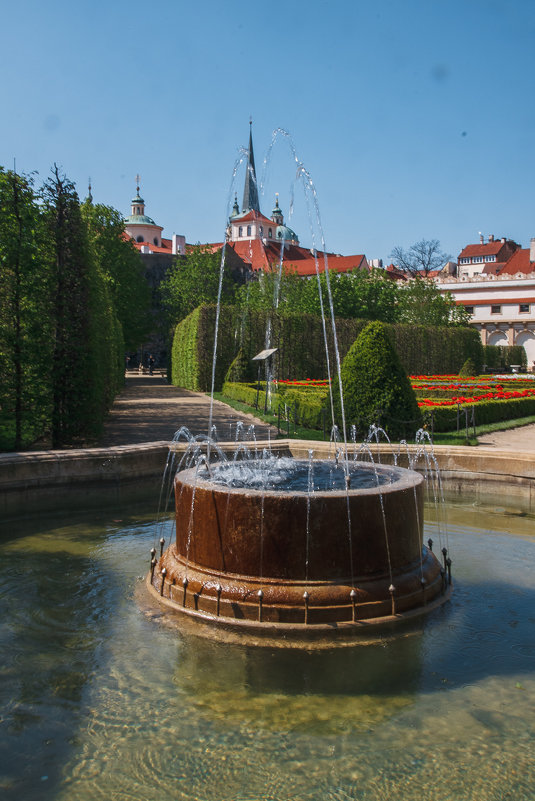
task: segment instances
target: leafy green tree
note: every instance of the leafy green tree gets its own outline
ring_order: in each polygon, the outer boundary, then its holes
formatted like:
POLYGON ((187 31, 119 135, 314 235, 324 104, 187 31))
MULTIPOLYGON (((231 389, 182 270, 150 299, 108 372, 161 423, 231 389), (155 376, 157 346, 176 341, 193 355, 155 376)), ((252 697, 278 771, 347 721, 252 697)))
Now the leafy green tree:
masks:
POLYGON ((78 438, 93 437, 98 433, 103 417, 118 387, 119 370, 123 370, 124 345, 103 272, 99 269, 98 260, 91 245, 75 187, 59 170, 55 164, 50 180, 45 183, 42 193, 53 263, 51 287, 52 312, 54 325, 51 367, 52 403, 52 447, 64 447, 78 438))
POLYGON ((150 311, 151 299, 151 291, 144 274, 144 266, 141 258, 132 241, 124 237, 124 222, 121 214, 112 207, 100 204, 94 204, 87 198, 82 207, 82 215, 88 229, 89 240, 94 250, 94 254, 108 284, 116 313, 122 327, 126 350, 134 350, 149 336, 151 325, 150 311))
MULTIPOLYGON (((329 274, 329 282, 335 316, 345 318, 377 319, 387 322, 394 322, 397 318, 397 285, 378 271, 353 270, 346 273, 336 273, 333 269, 329 274)), ((274 298, 278 296, 278 311, 284 311, 320 315, 322 307, 316 275, 307 279, 300 277, 288 266, 280 278, 277 270, 263 274, 238 290, 239 305, 255 310, 268 310, 274 307, 274 298)), ((328 318, 330 311, 326 274, 322 272, 319 279, 324 313, 328 318)))
POLYGON ((451 293, 442 293, 433 281, 418 277, 398 288, 398 321, 411 324, 441 326, 459 325, 464 326, 468 325, 470 317, 463 306, 457 305, 451 293))
POLYGON ((244 285, 237 288, 236 295, 236 302, 243 310, 258 311, 270 311, 276 308, 281 312, 287 311, 306 314, 309 310, 309 283, 313 283, 317 287, 315 282, 300 278, 295 271, 288 269, 283 270, 281 276, 277 267, 272 270, 256 274, 244 285))
MULTIPOLYGON (((396 283, 388 278, 380 271, 376 270, 368 271, 359 269, 344 273, 336 273, 332 270, 329 276, 335 317, 358 319, 377 320, 385 322, 395 322, 397 318, 397 295, 398 289, 396 283)), ((325 309, 329 308, 328 303, 327 280, 323 273, 320 278, 325 309)), ((319 297, 315 308, 319 311, 319 297)))
POLYGON ((19 449, 36 438, 46 430, 50 417, 49 371, 51 348, 48 284, 50 273, 50 264, 44 239, 40 211, 34 194, 32 178, 0 169, 0 447, 19 449))
MULTIPOLYGON (((160 286, 162 301, 171 325, 175 325, 186 317, 196 308, 202 304, 208 304, 217 302, 221 263, 221 251, 213 252, 209 246, 196 245, 186 257, 179 257, 160 286)), ((224 269, 221 300, 223 304, 233 303, 236 292, 236 284, 229 271, 224 269)))
POLYGON ((398 439, 412 435, 421 426, 422 418, 413 389, 383 323, 376 321, 368 324, 359 335, 343 360, 341 370, 344 398, 345 416, 348 424, 355 423, 362 428, 367 428, 370 424, 377 423, 383 427, 390 437, 398 439))

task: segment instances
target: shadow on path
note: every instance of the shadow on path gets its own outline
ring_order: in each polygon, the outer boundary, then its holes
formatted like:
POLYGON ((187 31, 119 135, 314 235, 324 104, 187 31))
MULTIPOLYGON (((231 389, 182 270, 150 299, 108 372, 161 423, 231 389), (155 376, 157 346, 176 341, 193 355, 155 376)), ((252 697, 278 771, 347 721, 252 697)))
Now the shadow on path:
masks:
MULTIPOLYGON (((98 444, 103 447, 159 441, 170 441, 180 427, 185 426, 194 434, 208 434, 210 398, 206 395, 189 391, 169 384, 160 376, 140 375, 136 374, 126 374, 124 389, 117 397, 105 422, 103 432, 98 444)), ((213 423, 217 429, 219 440, 234 439, 236 423, 241 420, 246 426, 254 423, 257 439, 268 439, 268 431, 273 440, 277 435, 277 430, 249 415, 243 414, 218 401, 214 401, 213 412, 213 423)))

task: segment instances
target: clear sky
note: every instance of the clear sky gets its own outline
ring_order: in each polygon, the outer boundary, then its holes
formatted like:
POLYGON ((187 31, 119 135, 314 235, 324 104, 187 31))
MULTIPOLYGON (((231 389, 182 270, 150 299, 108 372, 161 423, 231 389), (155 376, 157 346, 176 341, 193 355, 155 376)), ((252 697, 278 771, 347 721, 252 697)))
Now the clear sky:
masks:
MULTIPOLYGON (((247 4, 208 0, 90 0, 19 0, 2 6, 0 164, 26 172, 36 171, 41 181, 56 161, 85 197, 90 175, 94 200, 111 205, 128 215, 138 172, 147 213, 165 228, 164 235, 185 234, 188 242, 222 241, 232 186, 241 205, 244 175, 242 163, 233 184, 234 166, 248 140, 249 120, 252 115, 257 174, 261 180, 263 159, 277 127, 290 132, 298 157, 314 181, 326 248, 344 254, 359 253, 386 260, 394 245, 408 246, 421 238, 439 238, 443 250, 455 256, 465 244, 478 241, 479 232, 511 237, 526 247, 535 232, 535 52, 535 5, 532 0, 293 0, 247 4)), ((277 190, 283 212, 288 215, 294 182, 294 213, 286 222, 297 231, 303 245, 319 244, 317 226, 314 243, 301 180, 295 182, 296 168, 287 137, 277 137, 260 204, 269 216, 277 190)))

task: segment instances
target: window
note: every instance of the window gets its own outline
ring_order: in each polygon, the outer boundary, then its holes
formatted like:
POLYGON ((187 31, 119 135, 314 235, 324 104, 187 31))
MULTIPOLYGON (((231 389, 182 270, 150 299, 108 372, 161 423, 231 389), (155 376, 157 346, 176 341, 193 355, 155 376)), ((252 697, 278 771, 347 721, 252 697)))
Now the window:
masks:
POLYGON ((501 305, 491 305, 491 314, 501 314, 501 305))
POLYGON ((466 257, 464 257, 460 259, 460 263, 463 264, 469 264, 470 262, 470 258, 466 257))
POLYGON ((530 311, 530 304, 521 304, 523 303, 519 304, 519 313, 529 313, 530 311))
POLYGON ((263 226, 260 226, 259 229, 260 236, 263 236, 263 226))
POLYGON ((268 234, 269 238, 272 238, 272 228, 269 228, 268 230, 268 234))
POLYGON ((251 225, 248 225, 247 228, 247 236, 251 236, 252 231, 251 229, 251 225))
POLYGON ((239 226, 238 235, 240 237, 244 236, 243 235, 243 227, 241 226, 239 226))
POLYGON ((486 255, 485 258, 485 262, 495 262, 496 260, 496 255, 486 255))
POLYGON ((473 261, 474 264, 479 263, 483 263, 484 259, 483 260, 483 256, 475 256, 472 261, 473 261))
POLYGON ((144 240, 143 236, 139 235, 141 236, 138 236, 136 240, 138 243, 142 243, 144 240))
POLYGON ((466 312, 471 315, 475 314, 474 313, 474 306, 470 306, 466 305, 465 308, 466 312))
POLYGON ((155 237, 154 236, 153 242, 155 246, 158 246, 158 239, 155 237))

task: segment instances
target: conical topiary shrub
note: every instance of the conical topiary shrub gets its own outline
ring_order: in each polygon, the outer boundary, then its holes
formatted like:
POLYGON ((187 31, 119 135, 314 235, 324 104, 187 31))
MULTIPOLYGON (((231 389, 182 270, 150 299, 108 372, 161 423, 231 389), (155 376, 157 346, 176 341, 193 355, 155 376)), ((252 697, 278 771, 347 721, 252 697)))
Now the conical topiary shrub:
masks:
POLYGON ((470 377, 478 375, 474 361, 469 357, 464 363, 459 371, 459 376, 464 377, 470 377))
POLYGON ((422 418, 415 394, 384 325, 379 322, 372 322, 366 326, 354 342, 343 361, 341 369, 344 396, 345 416, 347 425, 355 423, 360 430, 366 430, 369 425, 375 423, 383 427, 391 438, 398 439, 413 436, 422 423, 422 418))
POLYGON ((247 357, 243 349, 241 347, 230 366, 225 377, 225 382, 240 383, 249 383, 255 379, 252 363, 247 357))

